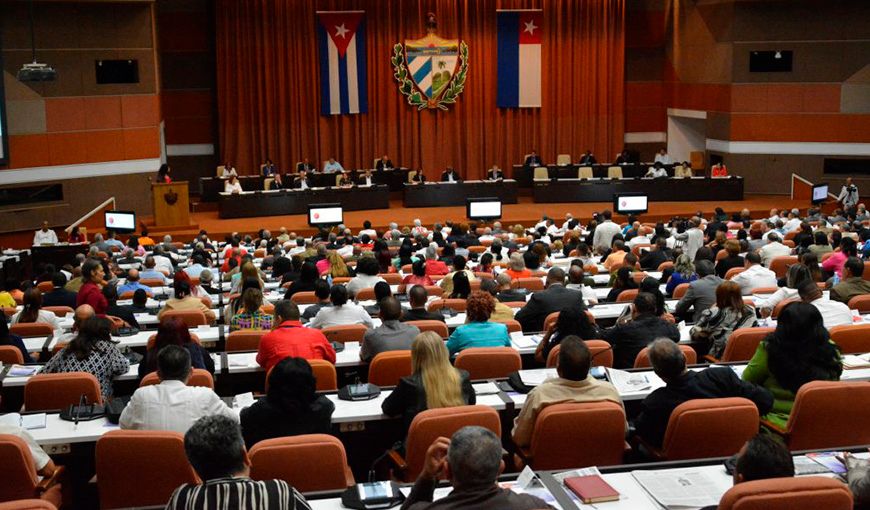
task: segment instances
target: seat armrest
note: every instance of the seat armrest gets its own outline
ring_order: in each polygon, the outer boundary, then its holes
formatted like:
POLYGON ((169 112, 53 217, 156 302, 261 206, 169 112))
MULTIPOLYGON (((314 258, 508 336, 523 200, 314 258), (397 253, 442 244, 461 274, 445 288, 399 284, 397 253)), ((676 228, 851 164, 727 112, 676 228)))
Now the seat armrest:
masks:
POLYGON ((35 497, 39 498, 44 493, 52 487, 60 482, 61 477, 65 474, 65 466, 58 466, 57 468, 50 477, 45 477, 36 485, 35 492, 35 497))
POLYGON ((635 447, 634 449, 656 461, 662 461, 666 459, 661 449, 653 446, 637 435, 632 437, 632 442, 635 447))
POLYGON ((721 361, 720 360, 711 355, 708 354, 704 356, 704 359, 711 363, 718 363, 721 361))
POLYGON ((404 458, 395 450, 392 449, 387 451, 387 458, 393 466, 395 472, 396 472, 401 476, 396 476, 395 478, 401 479, 408 468, 408 466, 404 458))

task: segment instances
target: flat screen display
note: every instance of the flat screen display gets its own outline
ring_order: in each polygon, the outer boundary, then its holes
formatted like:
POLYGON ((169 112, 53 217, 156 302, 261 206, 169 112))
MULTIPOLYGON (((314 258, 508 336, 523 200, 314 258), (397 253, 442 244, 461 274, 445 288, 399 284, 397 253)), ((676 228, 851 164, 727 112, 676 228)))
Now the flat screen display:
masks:
POLYGON ((827 183, 813 185, 812 191, 812 203, 815 204, 821 203, 827 201, 829 188, 827 183))
POLYGON ((502 215, 502 202, 497 198, 476 198, 472 199, 467 199, 467 218, 472 219, 499 219, 502 215))
POLYGON ((132 232, 136 230, 136 217, 135 212, 129 211, 105 211, 105 228, 121 232, 132 232))
POLYGON ((309 225, 335 225, 343 223, 343 209, 341 204, 310 204, 309 206, 308 219, 309 225))
POLYGON ((646 194, 638 193, 625 193, 621 194, 614 194, 614 210, 620 214, 634 214, 647 212, 648 208, 648 197, 646 194))

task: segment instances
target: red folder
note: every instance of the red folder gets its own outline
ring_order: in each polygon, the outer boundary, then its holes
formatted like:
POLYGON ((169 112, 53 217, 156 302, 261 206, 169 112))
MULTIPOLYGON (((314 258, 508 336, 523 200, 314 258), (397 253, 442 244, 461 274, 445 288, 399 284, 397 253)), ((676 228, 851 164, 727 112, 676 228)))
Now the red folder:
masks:
POLYGON ((567 478, 563 481, 567 487, 579 497, 584 504, 591 504, 619 500, 619 493, 608 484, 601 476, 593 475, 575 477, 567 478))

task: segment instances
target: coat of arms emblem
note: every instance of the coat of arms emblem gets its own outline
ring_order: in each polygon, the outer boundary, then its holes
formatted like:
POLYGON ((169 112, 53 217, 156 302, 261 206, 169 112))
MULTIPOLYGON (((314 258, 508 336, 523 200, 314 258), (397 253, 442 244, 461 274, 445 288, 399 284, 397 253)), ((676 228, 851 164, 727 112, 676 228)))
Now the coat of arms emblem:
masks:
POLYGON ((435 34, 437 23, 434 14, 430 13, 427 16, 427 35, 421 39, 406 40, 404 45, 400 43, 394 46, 392 61, 394 72, 394 76, 399 83, 399 91, 405 95, 409 104, 421 110, 426 108, 447 110, 447 105, 454 103, 464 88, 468 69, 468 47, 464 41, 443 39, 435 34))
POLYGON ((163 194, 163 196, 165 201, 168 205, 174 205, 177 201, 179 197, 178 193, 172 190, 171 190, 163 194))

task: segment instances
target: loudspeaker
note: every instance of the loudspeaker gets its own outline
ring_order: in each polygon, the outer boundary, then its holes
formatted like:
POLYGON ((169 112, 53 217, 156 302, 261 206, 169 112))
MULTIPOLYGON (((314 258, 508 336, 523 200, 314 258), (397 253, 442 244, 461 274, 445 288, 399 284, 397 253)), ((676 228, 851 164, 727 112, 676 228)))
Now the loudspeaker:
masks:
POLYGON ((792 62, 793 52, 789 50, 783 50, 781 51, 751 51, 749 62, 750 72, 792 72, 792 62))
POLYGON ((97 84, 130 84, 139 83, 138 60, 95 60, 96 78, 97 84))

